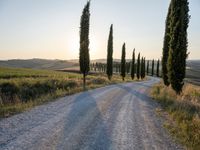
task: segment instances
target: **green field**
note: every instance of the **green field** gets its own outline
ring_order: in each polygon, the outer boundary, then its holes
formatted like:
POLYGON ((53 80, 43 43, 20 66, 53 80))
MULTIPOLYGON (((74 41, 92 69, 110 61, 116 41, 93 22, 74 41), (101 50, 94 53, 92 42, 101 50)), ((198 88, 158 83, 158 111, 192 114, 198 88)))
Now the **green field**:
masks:
MULTIPOLYGON (((21 112, 32 107, 55 99, 59 97, 82 91, 82 75, 74 73, 68 73, 56 71, 42 70, 27 69, 13 68, 0 68, 0 116, 3 117, 9 116, 16 113, 21 112)), ((105 74, 101 73, 90 75, 87 76, 87 89, 91 89, 111 84, 123 82, 119 75, 114 75, 111 82, 108 80, 105 74)), ((126 79, 126 82, 132 81, 129 75, 126 79)))

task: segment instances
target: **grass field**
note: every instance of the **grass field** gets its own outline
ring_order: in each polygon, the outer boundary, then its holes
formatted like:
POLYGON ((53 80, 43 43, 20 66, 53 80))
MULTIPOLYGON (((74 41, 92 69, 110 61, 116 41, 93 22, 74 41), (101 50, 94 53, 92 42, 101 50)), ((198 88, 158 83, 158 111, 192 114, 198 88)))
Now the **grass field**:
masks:
MULTIPOLYGON (((82 91, 82 76, 81 74, 61 72, 56 71, 38 70, 31 69, 9 68, 0 68, 0 117, 7 117, 13 114, 19 113, 32 107, 55 99, 55 98, 63 96, 82 91)), ((91 89, 111 84, 123 82, 119 75, 114 75, 111 82, 108 80, 105 74, 101 73, 96 74, 87 75, 87 89, 91 89)), ((128 75, 125 82, 132 81, 128 75)))
POLYGON ((195 85, 190 84, 186 84, 181 95, 176 95, 174 91, 169 87, 166 87, 162 83, 155 85, 152 89, 151 94, 154 99, 160 103, 164 111, 168 112, 167 114, 162 111, 167 121, 166 120, 165 127, 169 130, 172 135, 189 149, 199 150, 200 148, 200 87, 195 85))

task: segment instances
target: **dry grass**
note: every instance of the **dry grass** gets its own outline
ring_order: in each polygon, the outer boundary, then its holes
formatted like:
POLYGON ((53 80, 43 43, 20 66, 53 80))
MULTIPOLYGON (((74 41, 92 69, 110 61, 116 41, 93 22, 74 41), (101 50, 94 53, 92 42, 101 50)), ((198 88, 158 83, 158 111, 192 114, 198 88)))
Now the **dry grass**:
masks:
POLYGON ((195 85, 187 84, 184 86, 183 91, 181 95, 176 95, 174 91, 169 87, 165 87, 162 83, 156 85, 152 88, 151 93, 152 97, 159 102, 164 110, 168 112, 167 122, 165 123, 165 127, 167 127, 172 135, 189 149, 192 149, 196 150, 200 149, 200 87, 195 85))
MULTIPOLYGON (((56 98, 75 93, 82 91, 82 76, 81 74, 61 72, 55 71, 39 70, 27 69, 5 68, 0 68, 0 117, 7 117, 17 113, 22 112, 33 107, 56 99, 56 98)), ((122 78, 118 75, 113 75, 112 79, 113 80, 109 81, 104 73, 88 75, 86 81, 87 86, 87 90, 96 88, 101 87, 107 85, 118 83, 123 83, 122 78)), ((129 74, 124 82, 128 82, 132 81, 129 74)))

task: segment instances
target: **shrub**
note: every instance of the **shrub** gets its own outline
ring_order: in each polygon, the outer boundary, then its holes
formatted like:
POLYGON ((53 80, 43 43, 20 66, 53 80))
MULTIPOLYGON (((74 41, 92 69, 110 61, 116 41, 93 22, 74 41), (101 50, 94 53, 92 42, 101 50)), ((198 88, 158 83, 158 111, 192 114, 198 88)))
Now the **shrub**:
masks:
POLYGON ((0 86, 1 97, 3 104, 11 103, 15 103, 17 99, 18 98, 16 98, 19 92, 19 87, 13 82, 4 82, 6 83, 2 83, 0 86))
POLYGON ((92 79, 92 83, 95 84, 105 84, 107 82, 106 79, 102 78, 95 78, 97 79, 92 79))
POLYGON ((66 90, 74 88, 78 86, 78 83, 76 81, 70 80, 68 82, 67 80, 64 84, 64 89, 66 90))
POLYGON ((20 96, 22 102, 27 102, 28 101, 36 98, 36 93, 35 89, 33 89, 31 84, 27 83, 23 83, 21 88, 20 93, 21 93, 20 96))

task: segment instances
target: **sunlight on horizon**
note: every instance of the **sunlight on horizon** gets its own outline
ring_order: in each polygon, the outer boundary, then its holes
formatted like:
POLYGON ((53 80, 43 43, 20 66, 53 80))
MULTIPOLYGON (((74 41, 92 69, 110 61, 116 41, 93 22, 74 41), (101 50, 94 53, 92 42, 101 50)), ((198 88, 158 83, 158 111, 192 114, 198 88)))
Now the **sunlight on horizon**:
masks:
MULTIPOLYGON (((71 34, 71 36, 67 41, 67 50, 70 54, 71 56, 75 56, 71 59, 78 59, 79 57, 79 47, 80 49, 79 40, 79 36, 78 36, 75 34, 71 34)), ((90 41, 89 48, 91 57, 94 57, 97 52, 98 52, 98 50, 99 46, 100 48, 99 43, 97 39, 94 35, 90 35, 90 41)))
MULTIPOLYGON (((79 30, 81 13, 86 1, 87 0, 81 1, 78 3, 73 0, 61 0, 57 1, 37 0, 32 1, 28 0, 22 0, 19 2, 12 0, 8 1, 4 0, 0 2, 0 18, 1 22, 0 27, 0 59, 27 59, 34 58, 57 59, 61 59, 65 60, 70 59, 79 59, 79 30)), ((113 58, 121 59, 121 47, 125 41, 127 49, 126 50, 127 58, 131 58, 133 49, 136 48, 136 54, 140 52, 144 56, 148 59, 156 59, 161 58, 163 42, 165 23, 169 1, 164 1, 156 0, 152 2, 144 0, 128 0, 125 2, 116 0, 91 1, 91 7, 90 30, 90 59, 98 59, 106 58, 107 54, 107 43, 110 24, 114 24, 113 38, 114 36, 114 47, 113 58)), ((192 16, 189 24, 188 33, 188 52, 190 52, 189 59, 200 59, 200 54, 199 49, 200 45, 199 41, 200 37, 200 22, 198 14, 200 14, 200 0, 190 1, 190 15, 192 16)))

